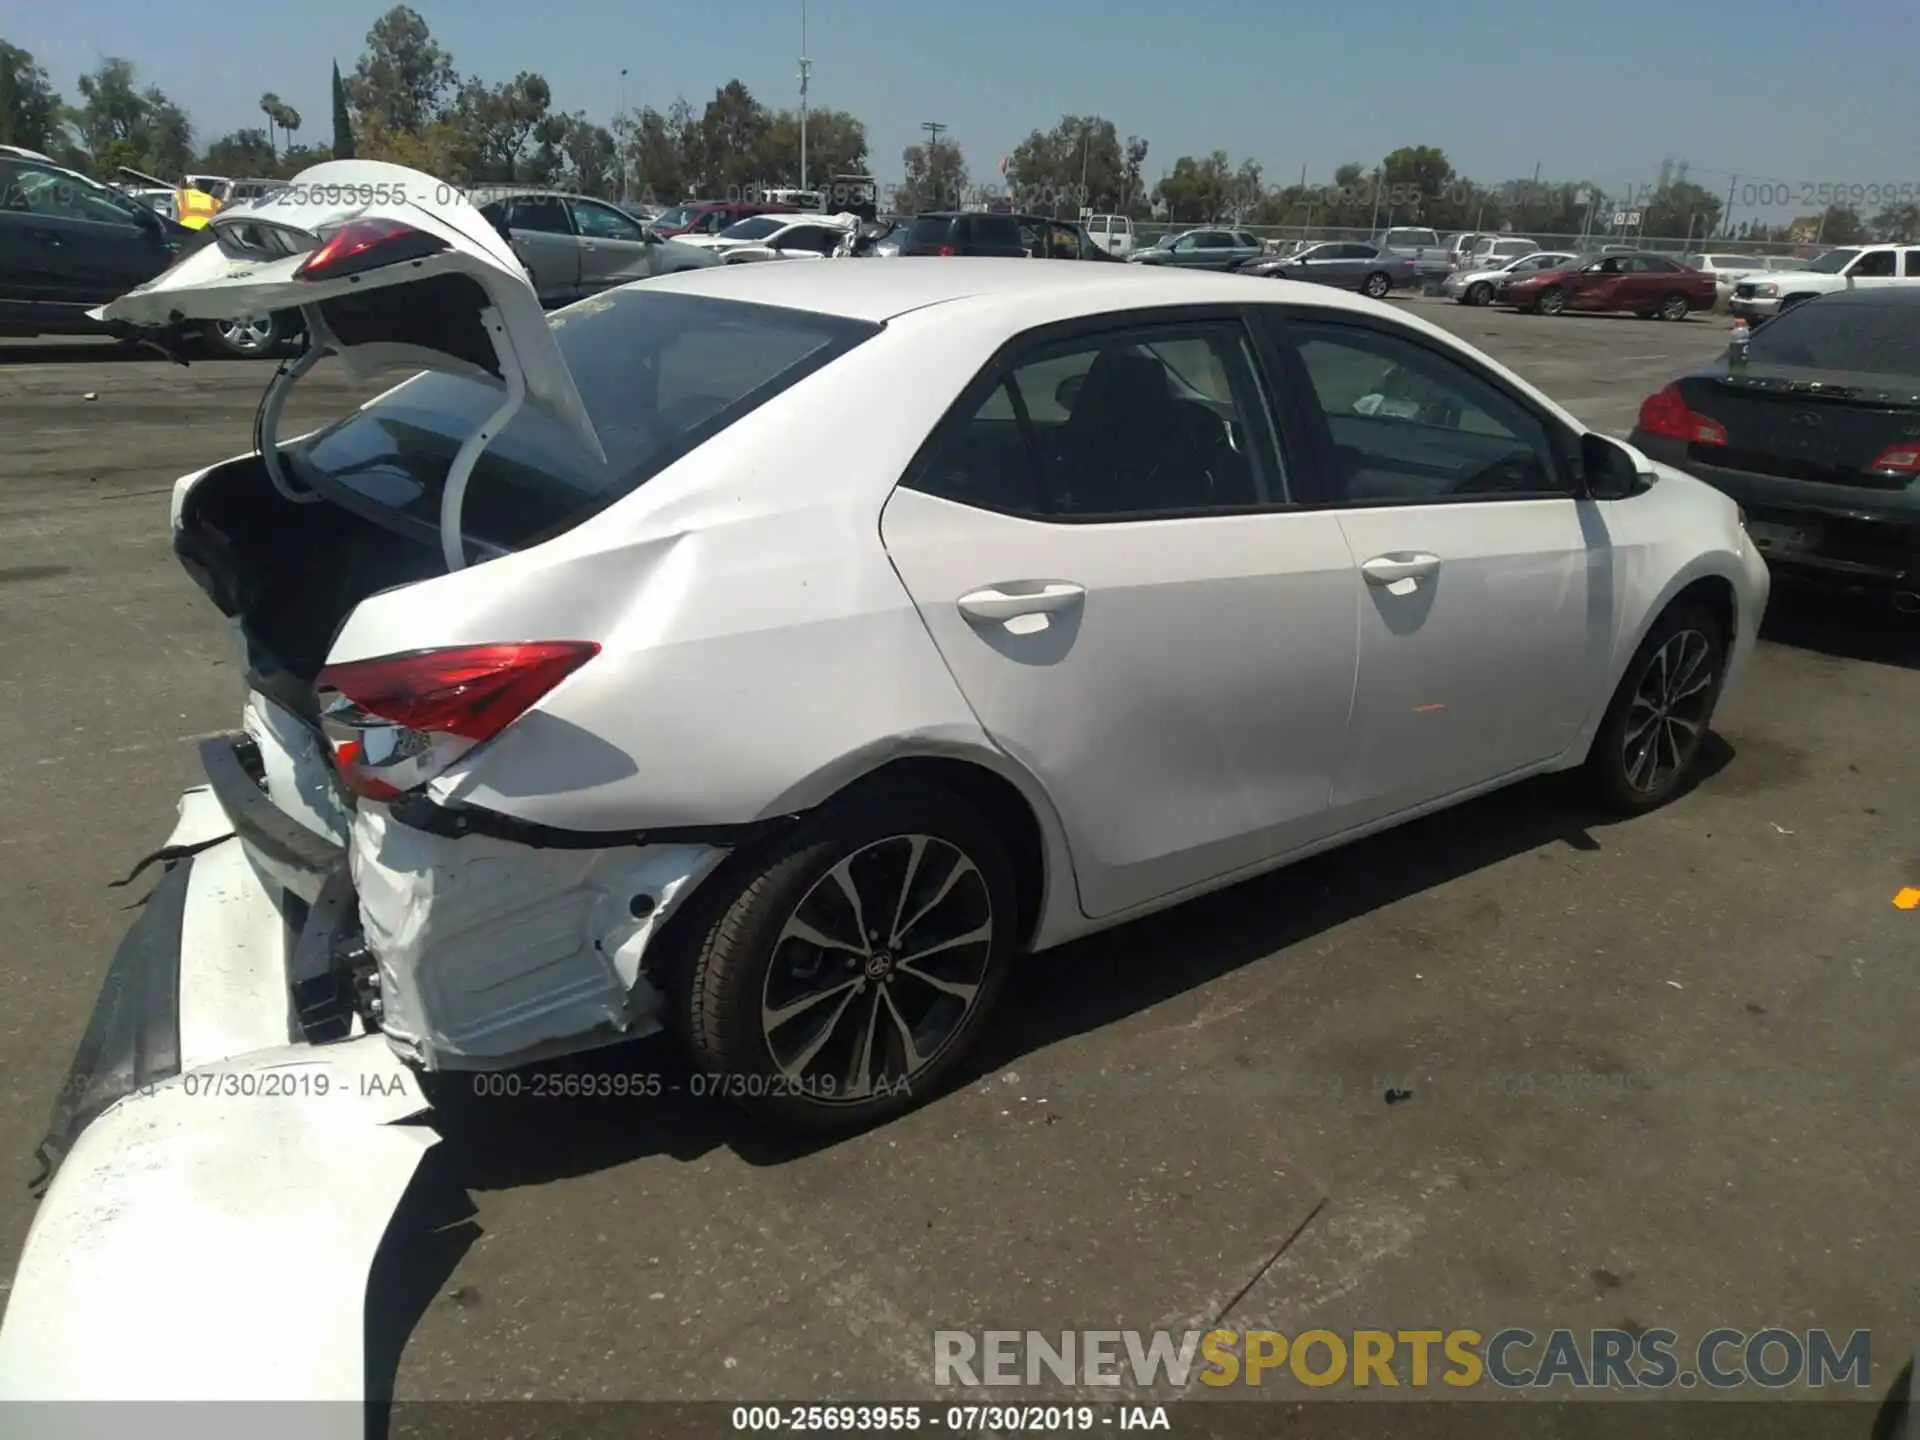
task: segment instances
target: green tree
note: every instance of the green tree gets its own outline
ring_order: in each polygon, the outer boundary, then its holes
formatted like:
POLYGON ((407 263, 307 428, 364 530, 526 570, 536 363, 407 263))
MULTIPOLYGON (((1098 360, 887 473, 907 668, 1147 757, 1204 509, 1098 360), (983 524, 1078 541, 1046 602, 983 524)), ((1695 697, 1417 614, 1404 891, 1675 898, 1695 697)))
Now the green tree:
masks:
POLYGON ((902 153, 904 181, 895 199, 895 208, 909 214, 926 211, 957 208, 965 203, 969 183, 968 168, 958 142, 943 137, 937 141, 907 146, 902 153))
POLYGON ((1836 245, 1849 245, 1863 243, 1868 237, 1867 228, 1858 213, 1849 206, 1833 205, 1827 208, 1819 221, 1817 233, 1822 243, 1836 245))
MULTIPOLYGON (((848 112, 827 108, 809 110, 807 128, 807 173, 809 186, 827 191, 835 174, 867 174, 868 138, 864 124, 848 112)), ((757 172, 760 182, 770 185, 797 185, 799 180, 799 121, 795 111, 783 110, 771 115, 762 140, 757 172)))
POLYGON ((366 36, 367 47, 346 87, 356 118, 390 133, 419 133, 429 124, 443 119, 459 88, 451 56, 434 40, 425 19, 405 4, 397 5, 376 20, 366 36))
POLYGON ((1175 224, 1201 224, 1226 217, 1234 201, 1234 170, 1225 151, 1217 150, 1203 158, 1179 156, 1170 171, 1162 177, 1155 189, 1156 211, 1175 224))
POLYGON ((455 126, 462 135, 472 177, 489 181, 543 183, 551 180, 551 173, 563 163, 558 150, 566 131, 565 117, 551 114, 551 86, 538 73, 522 71, 513 79, 490 87, 476 76, 464 83, 454 110, 455 126))
POLYGON ((1903 206, 1888 205, 1870 219, 1867 225, 1874 237, 1884 241, 1911 243, 1920 238, 1920 206, 1910 203, 1903 206))
POLYGON ((354 158, 356 153, 355 140, 347 92, 336 60, 332 67, 331 87, 333 136, 332 153, 335 158, 354 158))
MULTIPOLYGON (((1015 147, 1009 158, 1007 177, 1019 208, 1057 216, 1073 216, 1083 204, 1104 212, 1122 207, 1129 194, 1128 158, 1112 121, 1096 115, 1064 115, 1051 131, 1034 130, 1015 147)), ((1137 169, 1132 178, 1137 187, 1137 169)))
POLYGON ((84 103, 71 114, 91 163, 96 172, 109 175, 117 166, 127 165, 168 180, 183 176, 193 157, 191 120, 157 87, 138 88, 134 65, 125 59, 109 56, 77 84, 84 103))
POLYGON ((246 128, 216 139, 207 146, 202 162, 206 171, 217 174, 240 177, 260 177, 271 176, 279 172, 279 157, 265 132, 258 128, 246 128))
POLYGON ((718 199, 740 194, 763 182, 758 172, 772 125, 772 116, 752 95, 744 83, 735 78, 718 89, 701 114, 699 125, 700 153, 695 171, 699 185, 718 199))
POLYGON ((1657 190, 1639 207, 1642 218, 1641 233, 1651 236, 1709 236, 1717 231, 1723 206, 1722 198, 1691 182, 1677 182, 1657 190))
POLYGON ((1441 228, 1454 226, 1458 207, 1455 202, 1455 170, 1443 151, 1433 146, 1410 146, 1397 149, 1384 156, 1378 170, 1383 218, 1391 206, 1395 222, 1414 221, 1441 228))
POLYGON ((44 152, 54 151, 61 136, 62 103, 46 72, 30 53, 0 40, 0 142, 44 152))

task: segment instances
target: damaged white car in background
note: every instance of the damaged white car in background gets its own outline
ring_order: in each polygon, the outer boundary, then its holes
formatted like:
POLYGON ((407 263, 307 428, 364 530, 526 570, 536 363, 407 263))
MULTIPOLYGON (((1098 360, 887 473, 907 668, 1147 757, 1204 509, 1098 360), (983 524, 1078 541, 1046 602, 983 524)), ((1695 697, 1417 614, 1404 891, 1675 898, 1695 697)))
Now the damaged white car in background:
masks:
POLYGON ((465 202, 352 204, 352 196, 448 194, 411 170, 346 160, 306 171, 290 188, 345 204, 251 208, 103 317, 137 327, 299 309, 313 344, 269 383, 251 450, 178 480, 170 520, 178 559, 231 625, 248 685, 239 731, 202 744, 208 783, 186 795, 157 889, 116 960, 47 1137, 50 1182, 0 1330, 0 1397, 353 1397, 363 1392, 360 1320, 372 1251, 427 1147, 420 1072, 501 1069, 670 1029, 715 1085, 779 1125, 843 1132, 901 1113, 952 1079, 1013 961, 1534 773, 1576 768, 1618 809, 1650 809, 1689 783, 1716 700, 1749 656, 1769 593, 1765 567, 1725 497, 1585 428, 1521 379, 1425 322, 1322 288, 1116 267, 935 259, 885 266, 719 266, 612 291, 547 316, 505 240, 465 202), (279 437, 286 393, 326 355, 364 380, 402 366, 420 372, 310 435, 279 437))

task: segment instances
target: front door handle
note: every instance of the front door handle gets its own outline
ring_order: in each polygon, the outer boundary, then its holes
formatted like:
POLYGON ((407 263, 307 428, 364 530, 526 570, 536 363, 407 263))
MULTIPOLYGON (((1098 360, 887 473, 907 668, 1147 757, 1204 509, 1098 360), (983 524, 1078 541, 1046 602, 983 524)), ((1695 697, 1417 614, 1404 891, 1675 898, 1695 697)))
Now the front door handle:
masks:
POLYGON ((1436 573, 1441 563, 1438 557, 1429 554, 1400 552, 1372 558, 1362 564, 1361 569, 1368 583, 1377 586, 1388 586, 1403 580, 1417 580, 1426 578, 1436 573))
POLYGON ((31 228, 26 232, 29 237, 52 246, 59 246, 63 243, 61 234, 56 230, 45 228, 31 228))
POLYGON ((1016 588, 1010 581, 1008 588, 988 587, 968 593, 957 601, 958 608, 971 622, 1000 622, 1027 615, 1056 613, 1083 602, 1086 593, 1084 587, 1068 582, 1048 582, 1016 588))

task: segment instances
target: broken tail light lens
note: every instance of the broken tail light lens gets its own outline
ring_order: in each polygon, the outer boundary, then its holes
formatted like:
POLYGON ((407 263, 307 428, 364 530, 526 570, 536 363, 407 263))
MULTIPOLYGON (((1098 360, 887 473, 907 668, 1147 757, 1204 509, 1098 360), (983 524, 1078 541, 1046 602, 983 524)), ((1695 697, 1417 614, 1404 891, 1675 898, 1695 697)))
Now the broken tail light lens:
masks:
POLYGON ((1644 400, 1638 416, 1638 428, 1647 434, 1694 444, 1723 447, 1727 444, 1726 430, 1717 422, 1690 409, 1677 384, 1671 384, 1644 400))
POLYGON ((366 798, 387 801, 430 781, 472 748, 500 733, 600 650, 594 641, 557 641, 451 647, 328 666, 315 679, 324 725, 339 776, 349 789, 366 798))
POLYGON ((294 278, 307 281, 340 279, 402 262, 421 260, 448 250, 446 240, 403 222, 381 218, 356 219, 322 232, 321 243, 309 253, 294 272, 294 278))

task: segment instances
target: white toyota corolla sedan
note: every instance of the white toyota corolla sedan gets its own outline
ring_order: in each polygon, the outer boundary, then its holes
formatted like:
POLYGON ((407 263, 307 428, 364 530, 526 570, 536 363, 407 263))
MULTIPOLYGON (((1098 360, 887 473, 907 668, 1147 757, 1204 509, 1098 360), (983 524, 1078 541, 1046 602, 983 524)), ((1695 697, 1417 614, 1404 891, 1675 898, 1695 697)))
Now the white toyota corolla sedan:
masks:
MULTIPOLYGON (((171 523, 179 559, 233 625, 249 682, 242 731, 205 745, 212 819, 166 850, 191 951, 245 909, 309 1040, 373 1030, 424 1070, 495 1070, 670 1027, 720 1090, 796 1127, 864 1126, 936 1092, 989 1022, 996 989, 1021 958, 1540 772, 1576 769, 1616 809, 1653 808, 1687 785, 1717 703, 1752 651, 1770 580, 1731 500, 1586 428, 1523 379, 1418 317, 1325 288, 1147 268, 960 259, 706 270, 626 287, 545 316, 513 254, 478 213, 413 171, 342 161, 302 178, 333 207, 258 211, 104 314, 142 326, 302 307, 315 347, 273 380, 254 450, 179 480, 171 523), (278 438, 279 405, 313 359, 329 353, 364 374, 398 362, 422 372, 312 434, 278 438), (194 869, 230 834, 246 857, 199 884, 194 869)), ((179 953, 178 1034, 208 1035, 239 1012, 206 961, 179 953)))

